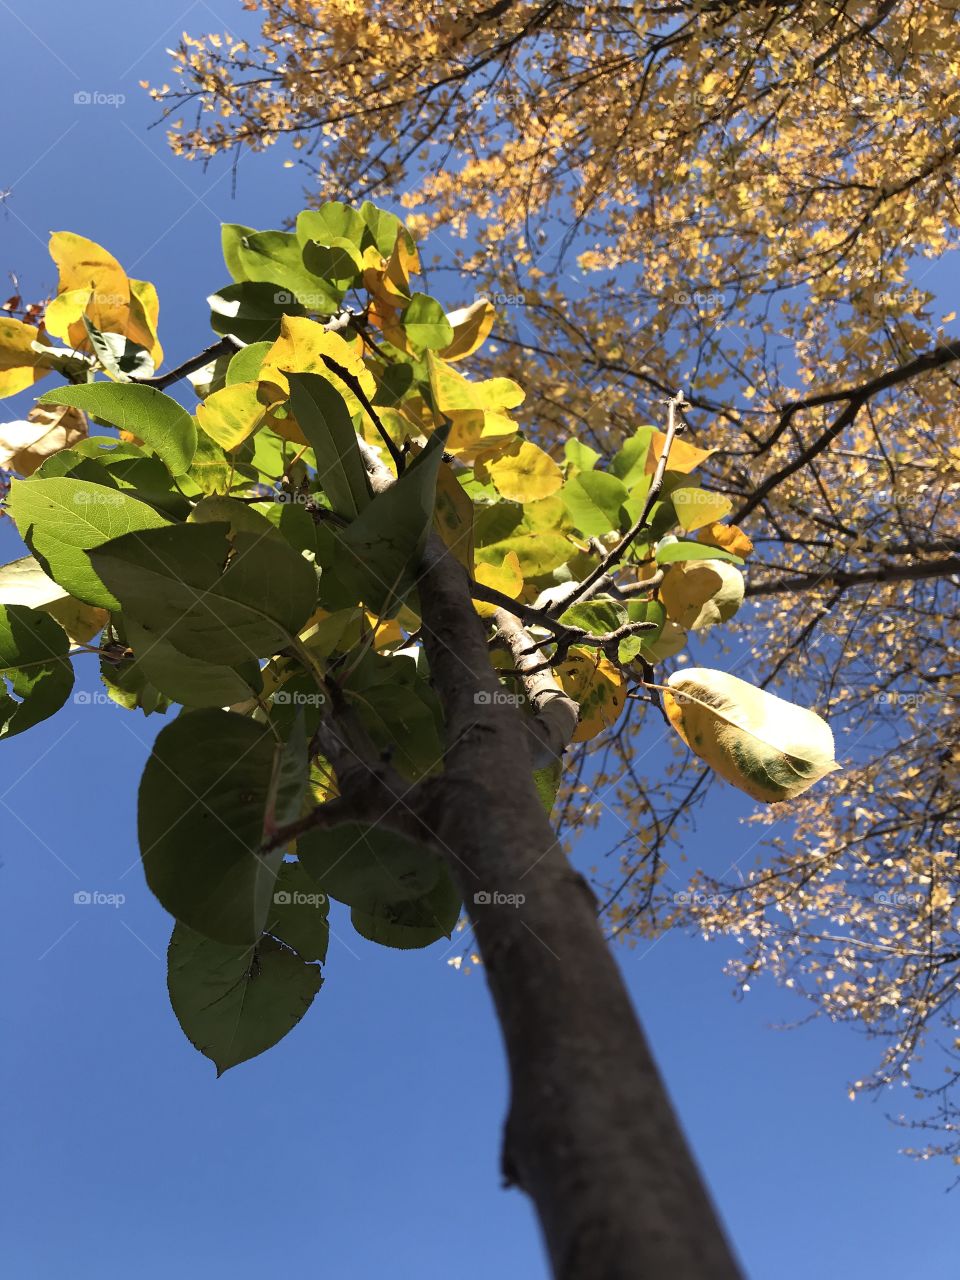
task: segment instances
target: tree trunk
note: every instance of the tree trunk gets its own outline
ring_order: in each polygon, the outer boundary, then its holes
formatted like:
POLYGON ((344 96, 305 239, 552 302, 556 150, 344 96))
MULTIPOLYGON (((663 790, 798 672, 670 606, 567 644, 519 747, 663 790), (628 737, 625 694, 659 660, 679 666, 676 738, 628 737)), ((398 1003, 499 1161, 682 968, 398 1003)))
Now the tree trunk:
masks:
POLYGON ((534 1201, 557 1280, 725 1280, 740 1275, 682 1134, 619 973, 599 927, 593 895, 562 854, 533 783, 528 738, 520 714, 504 701, 462 569, 435 535, 429 541, 419 586, 424 641, 433 679, 445 711, 448 746, 443 774, 422 786, 418 809, 448 857, 473 923, 508 1053, 512 1092, 502 1163, 507 1180, 523 1188, 534 1201))

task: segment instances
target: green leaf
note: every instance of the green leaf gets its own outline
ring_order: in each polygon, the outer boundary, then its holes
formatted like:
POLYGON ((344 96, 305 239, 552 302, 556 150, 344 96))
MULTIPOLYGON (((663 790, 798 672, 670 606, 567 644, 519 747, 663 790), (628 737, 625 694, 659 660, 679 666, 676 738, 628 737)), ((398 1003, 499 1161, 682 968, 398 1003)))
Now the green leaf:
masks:
POLYGON ((532 533, 520 532, 476 549, 476 559, 480 562, 500 566, 507 552, 516 552, 524 579, 540 577, 566 563, 576 552, 574 545, 562 534, 547 531, 532 533))
MULTIPOLYGON (((108 695, 116 704, 128 710, 140 709, 146 715, 165 712, 169 707, 169 701, 152 683, 141 666, 127 656, 120 662, 110 660, 102 651, 99 665, 101 679, 108 695)), ((126 645, 125 630, 119 617, 114 616, 104 638, 117 645, 126 645)))
POLYGON ((425 947, 442 938, 451 936, 459 918, 462 903, 459 894, 447 872, 444 868, 438 881, 430 892, 420 898, 391 902, 385 899, 369 909, 353 908, 351 914, 352 923, 357 932, 372 942, 399 949, 409 949, 425 947))
POLYGON ((322 282, 324 287, 339 301, 350 288, 359 283, 362 273, 362 261, 358 247, 348 239, 341 237, 331 237, 322 244, 310 239, 302 247, 304 266, 322 282))
POLYGON ((366 225, 370 242, 376 247, 383 258, 389 258, 394 248, 398 233, 402 225, 399 219, 393 214, 377 207, 366 200, 360 207, 360 215, 366 225))
MULTIPOLYGON (((666 610, 661 602, 654 600, 630 600, 627 604, 628 621, 654 623, 657 629, 646 632, 635 638, 640 641, 640 650, 653 645, 658 641, 666 623, 666 610)), ((633 660, 624 658, 625 661, 633 660)))
POLYGON ((628 489, 620 479, 606 472, 590 470, 579 472, 566 481, 560 491, 560 496, 577 528, 587 537, 600 536, 620 527, 620 508, 628 496, 628 489))
POLYGON ((349 703, 353 706, 377 747, 390 753, 393 765, 411 781, 435 770, 443 754, 441 731, 442 718, 437 698, 429 684, 416 674, 415 663, 409 662, 414 674, 414 680, 407 684, 399 679, 406 661, 396 658, 384 659, 370 652, 356 668, 344 693, 349 703), (387 679, 368 681, 372 658, 381 662, 387 679))
POLYGON ((68 656, 69 642, 64 630, 45 613, 22 605, 0 606, 0 738, 12 736, 51 716, 64 704, 74 686, 74 672, 68 656))
POLYGON ((226 452, 202 431, 197 434, 197 448, 189 474, 189 478, 203 494, 227 493, 233 468, 226 452))
POLYGON ((283 851, 261 852, 278 748, 269 730, 248 718, 221 710, 205 709, 185 713, 159 733, 141 779, 139 795, 138 826, 141 855, 148 885, 168 912, 205 936, 234 946, 257 942, 270 910, 275 881, 283 851))
POLYGON ((670 564, 685 561, 715 559, 724 560, 736 565, 742 565, 744 562, 742 558, 720 548, 697 542, 679 540, 659 544, 656 553, 657 564, 670 564))
POLYGON ((379 493, 341 535, 340 540, 350 557, 350 567, 359 582, 364 603, 382 618, 394 613, 414 584, 424 546, 432 523, 436 497, 436 481, 447 433, 445 428, 434 432, 423 450, 390 487, 379 493))
POLYGON ((414 370, 411 364, 398 363, 386 365, 377 376, 377 391, 373 401, 375 406, 393 407, 399 404, 414 382, 414 370))
POLYGON ((359 249, 363 242, 367 226, 362 213, 339 201, 329 201, 315 209, 301 211, 296 220, 296 234, 301 245, 306 246, 311 240, 323 244, 330 244, 342 239, 351 243, 359 249))
POLYGON ((577 439, 571 438, 564 443, 564 453, 566 461, 574 468, 581 471, 587 471, 592 470, 600 459, 601 455, 597 452, 577 439))
POLYGON ((147 629, 130 616, 125 621, 127 641, 134 654, 133 665, 141 675, 144 683, 148 682, 168 699, 187 707, 222 707, 243 702, 259 693, 263 686, 257 661, 247 661, 235 667, 205 661, 180 652, 161 631, 147 629))
POLYGON ((287 862, 282 865, 278 876, 266 925, 266 931, 297 952, 302 960, 324 962, 329 940, 329 900, 300 864, 287 862))
POLYGON ((226 372, 225 385, 253 381, 257 379, 265 356, 273 344, 267 341, 260 341, 251 343, 236 353, 231 359, 226 372))
POLYGON ((565 624, 580 628, 596 635, 603 635, 624 625, 628 617, 626 609, 620 603, 610 600, 594 600, 575 604, 564 612, 560 619, 565 624))
POLYGON ((346 402, 334 386, 320 374, 292 374, 288 375, 290 386, 290 405, 297 422, 314 451, 317 464, 317 475, 334 511, 343 516, 356 516, 370 503, 370 489, 358 444, 357 433, 346 402))
POLYGON ((85 446, 89 444, 114 444, 114 449, 80 447, 64 449, 46 459, 31 479, 37 480, 65 476, 123 490, 173 520, 184 520, 190 512, 190 503, 179 490, 168 468, 158 457, 148 456, 138 446, 101 436, 79 443, 85 446))
POLYGON ((303 263, 301 246, 296 234, 278 231, 251 231, 246 228, 237 228, 238 234, 232 239, 227 264, 236 281, 266 283, 277 286, 274 302, 285 307, 294 302, 299 302, 309 310, 331 315, 338 309, 338 302, 324 287, 323 282, 310 273, 303 263))
POLYGON ((138 436, 152 449, 176 477, 190 470, 196 448, 197 434, 193 418, 174 400, 153 387, 131 384, 100 382, 61 388, 40 397, 38 402, 72 405, 120 430, 138 436))
POLYGON ((273 342, 280 336, 282 316, 305 316, 307 311, 290 293, 269 282, 243 282, 225 287, 208 296, 207 301, 211 308, 211 328, 220 335, 233 337, 244 343, 255 344, 262 341, 273 342))
POLYGON ((255 947, 231 947, 206 938, 179 923, 174 929, 168 952, 168 987, 172 1008, 186 1036, 197 1049, 215 1063, 218 1075, 274 1046, 300 1021, 323 982, 318 965, 308 964, 269 937, 255 947))
POLYGON ((148 505, 105 485, 66 477, 34 478, 27 481, 13 481, 8 502, 9 510, 22 536, 47 573, 67 591, 82 601, 112 610, 119 608, 119 602, 99 577, 87 553, 120 535, 136 536, 135 531, 168 528, 168 521, 148 505))
POLYGON ((632 489, 643 481, 645 476, 649 450, 655 431, 654 427, 646 426, 638 429, 623 445, 611 461, 611 467, 614 474, 621 479, 628 489, 632 489))
POLYGON ((401 322, 410 341, 416 348, 438 350, 449 345, 453 340, 453 329, 441 304, 433 298, 417 291, 401 314, 401 322))
POLYGON ((271 527, 268 535, 241 529, 229 537, 229 526, 222 523, 191 523, 118 538, 93 552, 95 568, 120 601, 126 618, 134 619, 146 631, 163 636, 186 655, 233 667, 257 657, 267 657, 288 646, 315 607, 317 588, 316 570, 271 527))
POLYGON ((442 865, 438 857, 421 844, 384 828, 351 823, 307 833, 298 840, 297 852, 301 864, 316 884, 336 900, 365 911, 372 911, 383 900, 392 902, 421 897, 436 884, 442 865))

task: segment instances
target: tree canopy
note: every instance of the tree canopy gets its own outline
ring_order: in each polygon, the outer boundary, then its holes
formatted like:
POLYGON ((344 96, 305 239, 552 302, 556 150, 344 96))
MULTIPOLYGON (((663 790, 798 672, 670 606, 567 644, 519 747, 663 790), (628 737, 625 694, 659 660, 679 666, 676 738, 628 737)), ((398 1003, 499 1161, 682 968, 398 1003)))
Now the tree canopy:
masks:
MULTIPOLYGON (((195 158, 288 142, 316 201, 402 194, 409 225, 447 270, 472 273, 498 313, 490 342, 472 358, 478 374, 514 377, 525 386, 527 435, 558 462, 568 437, 607 460, 635 437, 637 420, 662 422, 660 402, 683 385, 689 398, 687 443, 704 451, 699 470, 709 489, 727 496, 755 546, 737 629, 750 646, 746 666, 754 683, 820 709, 840 736, 843 771, 798 802, 789 839, 773 831, 750 865, 697 878, 678 903, 675 846, 705 798, 712 774, 686 754, 666 776, 648 777, 636 767, 636 745, 653 708, 638 699, 578 751, 555 811, 569 837, 600 818, 587 785, 604 794, 627 826, 600 875, 611 933, 628 940, 678 921, 745 940, 740 978, 770 970, 810 997, 818 1011, 853 1022, 884 1042, 877 1073, 857 1088, 902 1080, 926 1040, 955 1034, 958 762, 949 726, 957 695, 956 628, 958 454, 954 429, 960 345, 935 296, 936 261, 957 244, 958 31, 954 4, 882 3, 607 5, 498 3, 480 12, 456 5, 344 7, 317 0, 246 5, 263 17, 260 41, 192 33, 175 50, 176 85, 158 87, 175 151, 195 158)), ((935 1072, 916 1085, 933 1099, 934 1148, 953 1150, 951 1093, 935 1072)), ((675 600, 670 630, 698 620, 675 600)))

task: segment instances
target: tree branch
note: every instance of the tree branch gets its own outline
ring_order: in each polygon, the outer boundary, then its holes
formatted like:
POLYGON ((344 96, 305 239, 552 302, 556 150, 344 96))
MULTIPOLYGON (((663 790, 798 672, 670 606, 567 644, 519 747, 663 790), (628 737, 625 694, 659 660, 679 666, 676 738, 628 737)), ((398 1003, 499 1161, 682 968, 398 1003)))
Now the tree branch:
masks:
POLYGON ((565 693, 539 649, 534 645, 529 634, 512 614, 499 608, 494 616, 499 633, 511 651, 534 715, 526 720, 533 739, 533 769, 543 769, 555 763, 570 744, 579 720, 579 705, 565 693))
POLYGON ((947 558, 912 564, 882 564, 873 569, 851 571, 837 570, 815 571, 778 580, 748 584, 744 595, 749 597, 801 591, 821 586, 845 588, 863 584, 915 580, 960 574, 960 555, 947 558))

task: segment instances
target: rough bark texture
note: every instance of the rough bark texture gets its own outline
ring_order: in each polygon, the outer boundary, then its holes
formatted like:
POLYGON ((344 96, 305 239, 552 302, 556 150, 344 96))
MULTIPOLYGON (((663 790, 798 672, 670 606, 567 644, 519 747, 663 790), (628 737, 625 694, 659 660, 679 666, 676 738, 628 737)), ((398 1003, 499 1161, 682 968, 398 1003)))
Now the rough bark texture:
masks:
POLYGON ((435 539, 430 539, 420 593, 424 640, 434 680, 446 711, 450 744, 443 776, 428 790, 423 814, 449 856, 473 922, 508 1052, 512 1094, 504 1147, 504 1173, 535 1202, 556 1277, 567 1280, 724 1280, 739 1274, 676 1119, 617 968, 599 928, 593 894, 562 855, 532 782, 527 736, 516 710, 476 696, 494 693, 499 686, 488 659, 484 633, 472 607, 462 570, 435 539))

